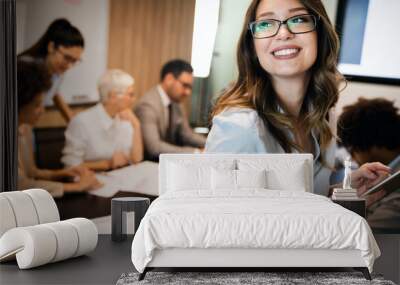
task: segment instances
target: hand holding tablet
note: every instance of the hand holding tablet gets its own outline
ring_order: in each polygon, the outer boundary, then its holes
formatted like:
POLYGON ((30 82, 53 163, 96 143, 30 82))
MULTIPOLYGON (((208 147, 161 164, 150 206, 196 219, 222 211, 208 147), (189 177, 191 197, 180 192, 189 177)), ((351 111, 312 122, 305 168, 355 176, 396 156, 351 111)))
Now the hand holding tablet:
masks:
POLYGON ((397 171, 376 185, 372 187, 362 194, 361 197, 365 197, 366 196, 377 192, 384 189, 386 193, 390 193, 399 189, 400 189, 400 171, 397 171))

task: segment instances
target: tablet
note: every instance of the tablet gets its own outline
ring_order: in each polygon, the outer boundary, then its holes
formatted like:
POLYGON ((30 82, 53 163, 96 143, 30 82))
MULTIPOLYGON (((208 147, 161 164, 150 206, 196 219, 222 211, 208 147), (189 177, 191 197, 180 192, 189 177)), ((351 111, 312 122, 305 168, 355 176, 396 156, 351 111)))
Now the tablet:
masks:
POLYGON ((394 191, 398 189, 400 189, 400 171, 397 171, 397 172, 391 175, 376 185, 369 189, 361 195, 362 197, 379 191, 383 189, 385 189, 387 193, 393 192, 394 191))

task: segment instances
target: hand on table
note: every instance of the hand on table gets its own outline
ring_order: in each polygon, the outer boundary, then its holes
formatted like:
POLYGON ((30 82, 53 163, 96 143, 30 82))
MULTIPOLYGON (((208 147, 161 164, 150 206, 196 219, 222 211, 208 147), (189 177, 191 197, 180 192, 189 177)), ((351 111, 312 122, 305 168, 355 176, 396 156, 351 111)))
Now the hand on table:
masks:
POLYGON ((95 173, 87 169, 83 171, 79 177, 79 181, 77 181, 79 191, 85 191, 94 190, 100 188, 103 184, 98 181, 95 175, 95 173))
POLYGON ((114 169, 122 167, 129 164, 129 160, 127 156, 121 151, 115 151, 111 159, 111 169, 114 169))
POLYGON ((63 171, 63 175, 66 177, 72 177, 81 176, 84 172, 89 170, 90 169, 82 165, 77 165, 79 166, 75 166, 68 168, 64 169, 63 171))

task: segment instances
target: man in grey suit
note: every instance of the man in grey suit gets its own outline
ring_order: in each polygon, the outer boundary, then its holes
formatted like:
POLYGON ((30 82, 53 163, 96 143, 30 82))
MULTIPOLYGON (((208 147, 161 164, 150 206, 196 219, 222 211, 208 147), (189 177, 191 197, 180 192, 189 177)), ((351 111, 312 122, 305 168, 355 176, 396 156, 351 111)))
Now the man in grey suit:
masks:
POLYGON ((141 123, 145 152, 145 159, 157 161, 161 153, 192 153, 201 152, 206 140, 204 136, 194 133, 190 127, 188 121, 185 116, 181 104, 185 99, 191 95, 193 82, 192 68, 190 64, 182 60, 177 59, 168 62, 162 67, 160 79, 160 83, 143 95, 137 104, 134 110, 141 123))

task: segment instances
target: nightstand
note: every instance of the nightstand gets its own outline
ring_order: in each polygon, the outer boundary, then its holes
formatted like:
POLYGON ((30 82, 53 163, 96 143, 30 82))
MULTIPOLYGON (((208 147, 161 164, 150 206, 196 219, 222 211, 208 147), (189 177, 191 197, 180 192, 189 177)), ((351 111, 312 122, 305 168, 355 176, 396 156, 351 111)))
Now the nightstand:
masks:
POLYGON ((150 204, 150 199, 143 197, 119 197, 111 199, 111 206, 112 228, 112 241, 122 241, 126 239, 127 220, 124 214, 127 212, 135 212, 135 223, 134 221, 135 231, 136 231, 150 204))
POLYGON ((345 208, 354 212, 358 214, 364 218, 366 218, 366 201, 365 199, 347 200, 334 200, 332 199, 333 202, 338 204, 345 208))

